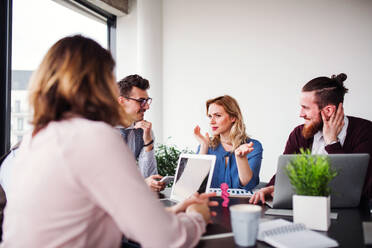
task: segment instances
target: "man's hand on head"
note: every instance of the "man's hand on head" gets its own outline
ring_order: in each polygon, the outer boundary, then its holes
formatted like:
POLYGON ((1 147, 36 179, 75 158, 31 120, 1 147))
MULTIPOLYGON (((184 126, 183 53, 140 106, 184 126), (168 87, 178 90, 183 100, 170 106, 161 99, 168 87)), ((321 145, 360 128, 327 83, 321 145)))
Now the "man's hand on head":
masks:
POLYGON ((338 141, 338 136, 342 129, 344 125, 344 111, 342 103, 340 103, 335 112, 327 119, 327 117, 323 110, 322 112, 321 110, 321 114, 323 122, 323 135, 326 145, 333 143, 338 141))

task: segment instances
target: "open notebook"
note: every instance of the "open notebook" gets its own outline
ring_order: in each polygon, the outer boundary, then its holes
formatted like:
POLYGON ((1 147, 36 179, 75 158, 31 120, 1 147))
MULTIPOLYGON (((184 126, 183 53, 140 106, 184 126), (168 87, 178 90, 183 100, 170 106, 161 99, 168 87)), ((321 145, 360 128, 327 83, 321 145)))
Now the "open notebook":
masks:
POLYGON ((275 247, 282 248, 295 248, 299 247, 304 248, 313 248, 338 247, 338 242, 318 232, 313 231, 306 228, 305 225, 298 223, 295 224, 291 222, 281 219, 276 219, 274 220, 267 221, 259 223, 259 233, 257 239, 261 241, 265 242, 275 247))

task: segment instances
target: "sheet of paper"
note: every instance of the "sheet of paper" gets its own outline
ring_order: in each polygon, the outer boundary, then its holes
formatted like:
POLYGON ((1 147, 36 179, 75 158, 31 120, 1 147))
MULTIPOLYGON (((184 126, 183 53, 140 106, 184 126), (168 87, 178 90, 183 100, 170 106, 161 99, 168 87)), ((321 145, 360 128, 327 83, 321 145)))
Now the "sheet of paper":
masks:
POLYGON ((231 232, 227 233, 223 233, 219 234, 207 235, 201 237, 200 240, 203 240, 218 239, 232 237, 235 235, 231 232))
POLYGON ((366 245, 371 245, 372 243, 372 222, 363 222, 364 239, 366 245))
MULTIPOLYGON (((293 216, 293 211, 290 209, 268 209, 265 213, 265 215, 270 215, 287 216, 293 216)), ((330 214, 330 218, 333 219, 337 219, 338 217, 338 213, 332 212, 330 214)))

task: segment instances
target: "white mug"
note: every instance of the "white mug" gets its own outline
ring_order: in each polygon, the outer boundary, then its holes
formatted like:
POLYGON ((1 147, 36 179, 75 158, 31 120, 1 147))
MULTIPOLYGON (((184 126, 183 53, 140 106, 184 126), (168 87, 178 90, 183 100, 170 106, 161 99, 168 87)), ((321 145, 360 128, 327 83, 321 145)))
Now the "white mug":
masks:
POLYGON ((236 244, 240 246, 253 246, 256 242, 258 231, 259 220, 261 215, 261 206, 254 205, 248 204, 238 204, 230 206, 230 211, 232 230, 234 234, 234 239, 236 244))

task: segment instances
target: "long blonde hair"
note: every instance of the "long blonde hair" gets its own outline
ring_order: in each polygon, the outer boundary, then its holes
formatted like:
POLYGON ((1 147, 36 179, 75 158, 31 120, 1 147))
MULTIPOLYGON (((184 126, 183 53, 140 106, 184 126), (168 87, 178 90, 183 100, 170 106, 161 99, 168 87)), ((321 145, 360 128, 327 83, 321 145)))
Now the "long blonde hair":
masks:
POLYGON ((64 119, 67 114, 77 115, 90 120, 103 121, 113 126, 118 125, 124 125, 126 121, 125 114, 116 99, 119 94, 113 73, 115 63, 109 51, 101 47, 98 43, 91 39, 78 35, 63 38, 57 42, 48 50, 39 67, 32 76, 30 84, 30 94, 29 101, 34 110, 32 123, 34 126, 33 135, 45 127, 52 121, 58 121, 64 119))
MULTIPOLYGON (((236 100, 232 97, 228 95, 221 96, 211 99, 206 102, 206 110, 208 116, 208 109, 211 104, 216 104, 223 107, 224 109, 230 117, 234 117, 235 121, 231 127, 229 137, 232 144, 234 150, 242 144, 246 143, 248 137, 246 133, 245 125, 243 121, 243 118, 241 113, 240 108, 236 100)), ((220 143, 220 135, 212 137, 210 141, 210 146, 215 149, 220 143)))

